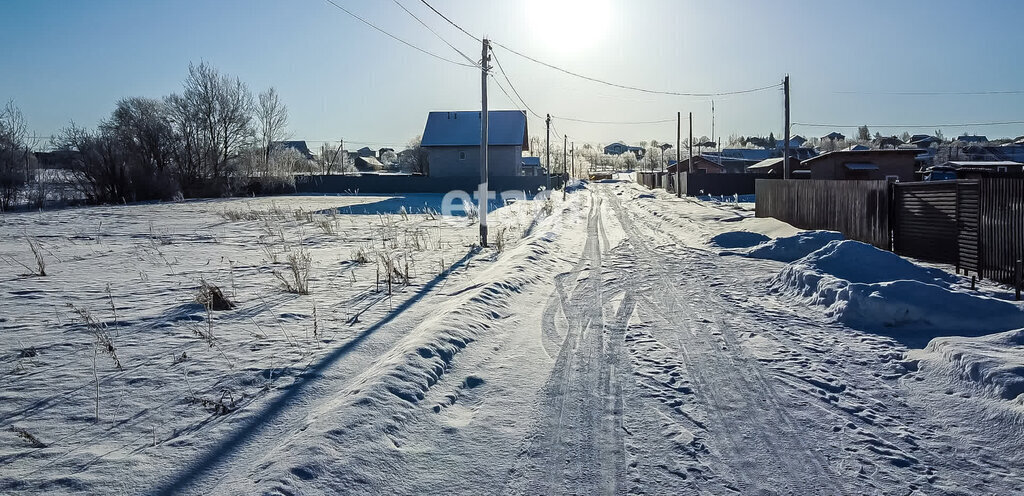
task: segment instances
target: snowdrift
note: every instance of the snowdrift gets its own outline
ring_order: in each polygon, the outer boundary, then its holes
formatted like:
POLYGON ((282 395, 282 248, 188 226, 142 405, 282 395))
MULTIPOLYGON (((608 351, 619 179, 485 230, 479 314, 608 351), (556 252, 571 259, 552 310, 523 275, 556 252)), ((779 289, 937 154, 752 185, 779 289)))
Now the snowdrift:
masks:
POLYGON ((922 350, 911 351, 908 355, 908 359, 914 360, 922 372, 944 374, 954 382, 973 386, 987 396, 997 399, 1013 401, 1018 406, 1024 406, 1024 328, 981 337, 947 337, 935 338, 922 350))
MULTIPOLYGON (((785 262, 793 262, 821 248, 832 241, 845 239, 841 233, 832 231, 805 231, 792 236, 778 238, 762 242, 745 250, 723 252, 722 255, 740 255, 755 258, 767 259, 785 262)), ((727 242, 736 241, 743 236, 741 230, 736 232, 724 233, 714 237, 711 242, 725 248, 731 248, 720 243, 723 241, 727 242)))
POLYGON ((874 330, 897 328, 905 330, 917 329, 948 332, 956 334, 978 335, 1024 327, 1024 311, 1016 304, 955 289, 956 276, 940 270, 921 267, 897 255, 857 241, 844 240, 831 242, 804 257, 789 264, 770 281, 770 289, 778 293, 803 299, 812 304, 824 306, 829 316, 852 327, 874 330))

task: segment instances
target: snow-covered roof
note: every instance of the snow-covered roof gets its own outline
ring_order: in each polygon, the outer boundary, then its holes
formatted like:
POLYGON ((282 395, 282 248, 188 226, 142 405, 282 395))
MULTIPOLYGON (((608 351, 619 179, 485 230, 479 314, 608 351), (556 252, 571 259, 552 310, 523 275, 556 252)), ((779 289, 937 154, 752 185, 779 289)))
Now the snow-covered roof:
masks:
MULTIPOLYGON (((479 146, 481 133, 481 111, 459 111, 457 112, 429 112, 420 146, 479 146)), ((525 112, 518 110, 497 110, 488 112, 489 121, 488 138, 488 146, 522 146, 524 150, 528 150, 527 123, 525 112)))
POLYGON ((779 164, 783 161, 783 157, 776 157, 763 160, 747 167, 748 170, 755 169, 767 169, 779 164))
POLYGON ((1019 166, 1024 165, 1023 163, 1011 161, 951 161, 946 164, 956 167, 989 167, 1012 166, 1019 166))

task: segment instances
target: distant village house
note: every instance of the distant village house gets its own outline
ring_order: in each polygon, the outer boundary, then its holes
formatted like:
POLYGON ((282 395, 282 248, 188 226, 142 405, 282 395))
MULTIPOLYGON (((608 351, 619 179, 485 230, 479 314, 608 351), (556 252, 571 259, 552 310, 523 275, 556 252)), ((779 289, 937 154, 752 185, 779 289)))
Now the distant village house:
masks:
MULTIPOLYGON (((456 112, 429 112, 420 146, 426 151, 429 175, 433 177, 471 177, 480 175, 481 111, 460 111, 456 112)), ((529 151, 529 144, 526 113, 520 110, 488 111, 489 128, 488 135, 488 168, 490 177, 501 177, 522 176, 523 162, 522 151, 529 151)))

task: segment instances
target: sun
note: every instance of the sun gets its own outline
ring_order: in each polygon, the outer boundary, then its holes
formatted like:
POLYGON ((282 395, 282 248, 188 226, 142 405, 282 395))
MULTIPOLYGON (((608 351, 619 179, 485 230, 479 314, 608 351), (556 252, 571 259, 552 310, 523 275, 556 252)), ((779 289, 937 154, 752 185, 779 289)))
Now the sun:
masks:
POLYGON ((551 44, 549 50, 565 53, 576 53, 592 47, 606 36, 611 25, 612 11, 610 0, 527 0, 528 23, 533 27, 527 31, 538 39, 551 44))

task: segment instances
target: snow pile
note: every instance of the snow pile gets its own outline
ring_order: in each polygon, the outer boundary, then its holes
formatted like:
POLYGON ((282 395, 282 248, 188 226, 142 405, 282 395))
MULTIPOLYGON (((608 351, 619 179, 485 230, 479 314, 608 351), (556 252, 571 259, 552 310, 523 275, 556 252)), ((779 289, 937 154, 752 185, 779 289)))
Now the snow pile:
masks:
MULTIPOLYGON (((793 236, 783 237, 764 242, 747 250, 721 253, 725 255, 741 255, 753 258, 768 259, 783 262, 793 262, 823 247, 830 242, 844 239, 842 233, 831 231, 804 231, 793 236)), ((715 238, 721 238, 721 234, 715 238)))
POLYGON ((745 231, 732 231, 719 234, 711 238, 710 243, 715 246, 723 248, 749 248, 769 241, 772 239, 760 233, 745 231))
POLYGON ((1024 311, 1014 303, 955 290, 957 278, 940 270, 921 267, 897 255, 860 242, 846 240, 830 242, 822 248, 786 266, 770 283, 771 289, 779 293, 804 299, 813 304, 825 306, 830 317, 853 327, 872 329, 894 328, 911 329, 928 329, 962 333, 978 334, 1024 327, 1024 311))
POLYGON ((998 399, 1014 401, 1017 406, 1024 406, 1024 328, 980 337, 947 337, 935 338, 922 350, 916 350, 909 353, 908 357, 923 372, 945 374, 953 381, 974 386, 984 394, 998 399))

